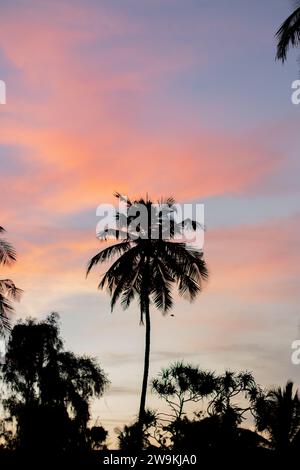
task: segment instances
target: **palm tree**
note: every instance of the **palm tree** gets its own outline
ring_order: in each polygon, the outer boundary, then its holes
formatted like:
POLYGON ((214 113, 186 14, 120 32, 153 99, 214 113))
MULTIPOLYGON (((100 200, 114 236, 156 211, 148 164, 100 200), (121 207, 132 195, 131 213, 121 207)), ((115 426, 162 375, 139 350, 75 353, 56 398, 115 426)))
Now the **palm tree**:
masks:
MULTIPOLYGON (((22 291, 16 287, 12 280, 8 279, 2 279, 0 282, 0 336, 4 336, 6 332, 10 329, 10 320, 9 316, 13 311, 12 301, 19 301, 22 291)), ((4 239, 0 237, 0 265, 5 266, 9 266, 16 261, 16 253, 14 249, 11 244, 4 239)), ((5 232, 4 228, 0 226, 0 233, 5 232)))
POLYGON ((293 382, 288 381, 284 388, 280 388, 272 389, 264 393, 257 397, 255 409, 255 414, 258 431, 266 431, 269 435, 272 446, 275 450, 281 453, 285 453, 297 442, 299 442, 300 424, 300 400, 298 390, 293 391, 293 382))
POLYGON ((177 222, 175 214, 175 202, 173 197, 155 204, 148 198, 131 201, 116 192, 115 196, 127 204, 127 213, 116 212, 116 228, 107 228, 98 235, 100 239, 107 240, 108 235, 116 238, 118 242, 107 247, 94 256, 88 263, 87 275, 94 266, 100 263, 104 263, 114 260, 103 276, 99 284, 100 289, 107 287, 111 297, 111 310, 113 310, 119 298, 124 309, 129 307, 133 299, 137 297, 140 307, 140 323, 146 325, 145 338, 144 371, 138 421, 141 427, 145 416, 145 406, 149 367, 150 345, 150 305, 152 304, 165 315, 173 307, 172 287, 177 286, 179 294, 193 300, 201 290, 203 280, 207 279, 208 273, 202 251, 189 246, 183 241, 178 241, 178 236, 187 227, 194 231, 200 226, 195 220, 188 219, 177 222), (146 210, 146 220, 137 222, 136 214, 146 210))
POLYGON ((300 5, 283 23, 277 32, 276 37, 278 41, 277 46, 277 51, 276 58, 280 61, 285 62, 287 55, 288 50, 290 46, 295 47, 300 44, 300 5))

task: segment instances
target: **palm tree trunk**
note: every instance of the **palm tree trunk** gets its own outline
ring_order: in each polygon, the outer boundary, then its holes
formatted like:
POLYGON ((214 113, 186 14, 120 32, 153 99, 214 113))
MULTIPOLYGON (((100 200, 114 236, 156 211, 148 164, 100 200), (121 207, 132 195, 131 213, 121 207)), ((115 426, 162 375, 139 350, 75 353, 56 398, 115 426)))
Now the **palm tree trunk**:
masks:
POLYGON ((142 388, 140 404, 139 415, 139 424, 142 426, 144 422, 145 414, 145 410, 146 398, 148 379, 149 369, 150 347, 150 336, 151 330, 150 317, 150 313, 149 298, 147 295, 147 299, 145 303, 145 309, 144 313, 145 317, 145 325, 146 329, 145 338, 145 347, 144 364, 144 368, 142 388))

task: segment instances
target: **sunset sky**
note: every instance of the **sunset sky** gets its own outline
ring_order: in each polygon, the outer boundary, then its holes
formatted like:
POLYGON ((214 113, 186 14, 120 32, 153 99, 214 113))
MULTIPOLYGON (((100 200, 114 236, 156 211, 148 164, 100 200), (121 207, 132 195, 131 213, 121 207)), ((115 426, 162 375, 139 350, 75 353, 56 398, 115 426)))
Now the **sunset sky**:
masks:
MULTIPOLYGON (((178 299, 171 318, 152 310, 153 331, 152 336, 151 377, 173 360, 184 359, 219 372, 226 368, 252 370, 261 385, 283 384, 290 377, 300 386, 300 368, 291 364, 291 342, 299 336, 300 304, 299 118, 300 106, 291 104, 291 83, 300 77, 296 53, 291 53, 285 66, 275 62, 275 31, 292 9, 288 0, 88 0, 57 1, 0 0, 1 20, 0 47, 0 77, 7 85, 7 105, 0 105, 0 134, 1 222, 18 252, 18 263, 3 275, 11 277, 25 292, 14 319, 29 316, 43 318, 52 311, 59 311, 66 348, 96 356, 112 382, 106 396, 94 405, 94 418, 110 429, 133 420, 138 408, 143 363, 144 329, 139 324, 138 304, 134 304, 127 312, 118 307, 111 315, 108 294, 96 290, 102 268, 85 280, 86 261, 102 247, 95 235, 97 205, 112 202, 114 190, 134 196, 149 194, 154 197, 174 195, 179 202, 200 202, 205 204, 205 256, 210 272, 210 280, 194 305, 178 299)), ((159 403, 149 395, 147 404, 155 408, 159 403)))

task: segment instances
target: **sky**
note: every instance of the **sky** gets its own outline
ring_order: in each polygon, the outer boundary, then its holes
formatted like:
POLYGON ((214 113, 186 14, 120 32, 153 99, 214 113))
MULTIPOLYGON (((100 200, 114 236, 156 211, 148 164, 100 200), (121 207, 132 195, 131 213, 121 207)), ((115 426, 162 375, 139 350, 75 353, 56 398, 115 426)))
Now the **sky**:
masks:
MULTIPOLYGON (((112 203, 114 190, 133 197, 149 193, 153 198, 174 195, 179 202, 199 202, 205 205, 205 234, 204 255, 210 271, 210 278, 199 298, 192 304, 176 297, 173 316, 164 316, 152 309, 152 345, 150 377, 171 362, 182 359, 218 372, 230 369, 252 371, 261 386, 282 385, 291 378, 300 386, 299 367, 291 363, 291 342, 299 336, 300 223, 299 200, 299 107, 291 103, 291 84, 300 74, 296 53, 291 52, 285 65, 275 62, 275 31, 293 9, 289 0, 184 0, 43 0, 0 0, 1 23, 0 46, 0 80, 6 81, 7 103, 0 106, 0 141, 1 223, 18 252, 18 262, 13 268, 3 270, 2 276, 11 277, 25 292, 13 320, 30 316, 42 319, 53 310, 59 312, 66 348, 97 357, 112 383, 105 397, 93 404, 93 418, 108 428, 112 440, 114 428, 133 421, 137 413, 143 366, 144 329, 139 324, 138 303, 125 312, 119 306, 111 315, 108 294, 97 290, 101 267, 86 280, 85 271, 89 258, 103 247, 96 237, 96 208, 100 203, 112 203)), ((161 404, 149 393, 148 406, 158 408, 161 404)))

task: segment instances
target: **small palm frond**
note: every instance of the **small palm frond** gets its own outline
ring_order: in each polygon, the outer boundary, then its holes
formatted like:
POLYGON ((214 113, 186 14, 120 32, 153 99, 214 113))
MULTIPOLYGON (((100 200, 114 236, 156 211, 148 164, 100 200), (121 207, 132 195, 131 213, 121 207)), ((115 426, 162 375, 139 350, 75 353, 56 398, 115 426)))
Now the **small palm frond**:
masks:
POLYGON ((23 292, 21 289, 17 288, 12 280, 8 279, 3 279, 5 280, 0 280, 0 293, 8 298, 8 299, 19 302, 22 294, 23 292))
POLYGON ((140 256, 138 247, 133 247, 128 250, 121 255, 112 265, 107 271, 102 278, 101 282, 99 284, 99 289, 103 289, 104 287, 108 287, 110 293, 112 294, 118 283, 125 273, 129 275, 130 271, 134 269, 140 256))
POLYGON ((181 276, 178 287, 179 293, 182 297, 186 297, 192 301, 193 300, 194 300, 197 295, 201 290, 201 285, 190 276, 185 274, 181 276))
POLYGON ((109 246, 103 250, 93 257, 91 259, 88 264, 87 271, 86 275, 88 275, 91 270, 96 264, 104 262, 109 262, 112 258, 125 252, 130 248, 130 243, 129 241, 125 241, 118 244, 114 244, 109 246))
POLYGON ((0 292, 0 337, 4 336, 10 331, 11 327, 11 323, 9 318, 10 316, 13 312, 13 307, 10 301, 0 292))
POLYGON ((203 253, 200 251, 193 248, 189 247, 184 243, 170 242, 164 242, 164 245, 166 253, 169 257, 173 257, 176 261, 177 264, 182 266, 182 271, 191 276, 196 277, 199 282, 208 278, 208 270, 205 262, 203 259, 203 253))
POLYGON ((161 198, 161 200, 157 203, 160 205, 166 205, 170 207, 171 209, 175 205, 176 201, 174 197, 172 196, 170 196, 166 198, 161 198))
POLYGON ((159 263, 157 263, 157 268, 153 274, 152 279, 153 300, 154 304, 158 309, 163 311, 164 314, 168 312, 172 308, 173 304, 173 300, 171 292, 172 292, 172 278, 170 278, 168 271, 159 263))
POLYGON ((134 291, 136 284, 137 279, 140 273, 140 270, 143 263, 141 262, 140 257, 137 257, 135 253, 131 253, 132 265, 128 264, 128 258, 125 262, 125 266, 128 268, 122 269, 122 273, 117 285, 115 285, 113 293, 111 299, 111 310, 113 310, 115 306, 118 299, 122 296, 122 300, 121 302, 124 309, 129 307, 130 303, 134 296, 134 291), (126 292, 125 298, 123 297, 126 292))
POLYGON ((196 220, 189 218, 187 218, 181 222, 181 226, 186 229, 189 229, 195 231, 198 229, 204 230, 205 229, 204 225, 199 222, 196 220))
POLYGON ((122 294, 122 296, 121 303, 124 310, 126 310, 130 305, 135 296, 136 292, 136 290, 134 285, 132 282, 132 285, 131 285, 125 289, 124 290, 122 294))
POLYGON ((9 265, 14 262, 16 261, 16 252, 12 245, 4 239, 0 239, 0 264, 5 265, 9 265))
POLYGON ((114 194, 113 195, 122 202, 126 203, 128 207, 129 206, 133 204, 132 203, 128 197, 118 192, 114 192, 114 194))
POLYGON ((285 62, 287 55, 288 50, 290 46, 295 47, 300 44, 300 6, 285 20, 277 32, 276 37, 278 41, 276 58, 280 61, 285 62))
POLYGON ((103 231, 97 233, 97 238, 102 241, 107 241, 108 237, 117 239, 118 241, 121 237, 124 240, 128 240, 129 237, 127 231, 118 229, 110 228, 106 227, 103 231))

